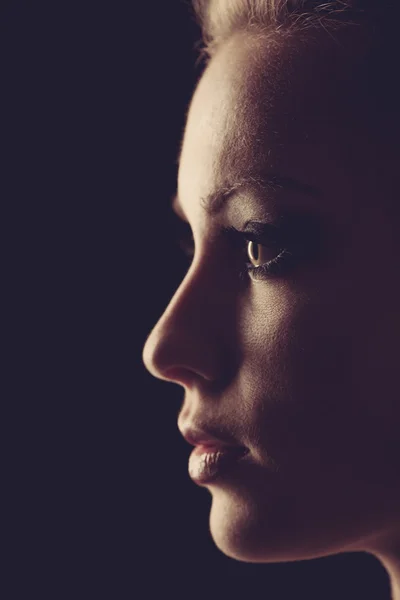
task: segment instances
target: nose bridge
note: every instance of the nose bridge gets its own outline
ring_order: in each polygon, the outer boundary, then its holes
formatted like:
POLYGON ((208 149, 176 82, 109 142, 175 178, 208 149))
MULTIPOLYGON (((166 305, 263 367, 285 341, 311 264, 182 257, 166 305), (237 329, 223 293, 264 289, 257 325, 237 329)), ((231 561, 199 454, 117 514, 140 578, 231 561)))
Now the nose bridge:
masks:
POLYGON ((174 320, 176 319, 175 315, 180 312, 186 289, 185 284, 186 276, 177 289, 150 333, 147 339, 144 350, 145 363, 148 370, 152 370, 155 355, 158 347, 166 337, 174 331, 174 320))
POLYGON ((189 370, 207 379, 215 378, 218 370, 222 368, 221 359, 227 359, 226 347, 229 314, 227 299, 224 294, 224 290, 216 288, 223 286, 221 282, 217 285, 208 279, 213 276, 198 265, 193 264, 148 337, 143 350, 143 361, 148 371, 158 378, 170 380, 166 372, 177 368, 189 370))

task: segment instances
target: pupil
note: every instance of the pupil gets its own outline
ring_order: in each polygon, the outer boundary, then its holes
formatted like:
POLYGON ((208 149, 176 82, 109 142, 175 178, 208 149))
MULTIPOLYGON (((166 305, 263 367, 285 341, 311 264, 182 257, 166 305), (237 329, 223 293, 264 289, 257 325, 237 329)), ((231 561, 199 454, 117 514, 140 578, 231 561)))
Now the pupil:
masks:
POLYGON ((257 244, 253 242, 252 245, 252 252, 254 259, 254 260, 258 260, 259 257, 258 244, 257 244))

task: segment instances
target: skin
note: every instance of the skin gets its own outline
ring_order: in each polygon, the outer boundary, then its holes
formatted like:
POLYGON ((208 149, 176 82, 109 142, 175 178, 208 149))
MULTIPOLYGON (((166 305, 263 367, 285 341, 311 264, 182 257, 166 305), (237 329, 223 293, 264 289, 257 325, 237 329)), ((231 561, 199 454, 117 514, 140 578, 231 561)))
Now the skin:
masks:
POLYGON ((355 83, 354 71, 363 52, 362 40, 350 54, 346 41, 337 46, 328 35, 315 36, 318 52, 312 40, 262 38, 239 32, 224 44, 210 62, 194 92, 187 119, 178 174, 179 211, 190 224, 195 242, 195 258, 174 297, 146 341, 142 360, 155 377, 181 385, 186 392, 178 423, 181 430, 193 425, 220 425, 250 450, 250 462, 226 478, 206 485, 211 494, 210 531, 217 547, 230 558, 247 562, 278 562, 310 559, 342 552, 367 551, 382 561, 391 579, 393 599, 400 600, 400 452, 397 348, 400 335, 399 237, 391 211, 396 195, 398 154, 381 143, 377 121, 355 83), (320 234, 317 255, 300 261, 295 270, 270 278, 237 277, 245 258, 224 239, 220 228, 231 225, 241 230, 248 219, 261 222, 294 212, 315 217, 320 234), (318 191, 314 196, 284 189, 259 192, 247 188, 228 202, 222 212, 211 217, 204 209, 202 199, 213 190, 249 175, 255 177, 269 171, 304 182, 318 191))

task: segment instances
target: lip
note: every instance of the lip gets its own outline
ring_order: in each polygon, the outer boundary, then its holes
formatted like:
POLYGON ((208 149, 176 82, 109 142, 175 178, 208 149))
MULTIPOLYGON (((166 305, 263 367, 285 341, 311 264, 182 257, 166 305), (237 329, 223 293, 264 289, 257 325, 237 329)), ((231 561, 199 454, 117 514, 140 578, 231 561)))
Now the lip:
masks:
POLYGON ((198 446, 206 448, 220 448, 243 447, 234 440, 230 435, 215 427, 200 428, 192 426, 180 429, 181 434, 186 441, 193 446, 198 446))
POLYGON ((222 478, 227 477, 231 474, 233 469, 243 462, 244 457, 248 454, 248 450, 243 447, 227 447, 229 446, 214 448, 202 446, 197 446, 192 452, 189 458, 188 470, 190 476, 194 482, 200 485, 205 485, 210 483, 214 483, 222 478))
POLYGON ((249 453, 249 449, 241 444, 228 432, 219 427, 208 425, 205 427, 194 426, 192 422, 190 425, 183 426, 179 422, 178 427, 184 439, 190 444, 195 447, 190 456, 188 468, 190 476, 194 482, 200 485, 206 485, 228 476, 236 467, 243 462, 249 453))

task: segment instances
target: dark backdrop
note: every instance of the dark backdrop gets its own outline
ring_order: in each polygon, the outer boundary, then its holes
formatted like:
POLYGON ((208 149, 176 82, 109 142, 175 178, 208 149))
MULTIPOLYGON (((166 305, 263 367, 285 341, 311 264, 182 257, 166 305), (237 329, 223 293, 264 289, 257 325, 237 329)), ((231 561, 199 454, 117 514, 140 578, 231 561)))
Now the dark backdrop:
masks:
POLYGON ((10 509, 5 518, 12 530, 7 549, 13 586, 3 598, 143 598, 204 596, 285 599, 292 598, 382 599, 387 591, 387 576, 377 561, 368 555, 347 555, 284 565, 251 565, 229 559, 214 547, 208 528, 210 494, 190 481, 186 468, 190 449, 178 433, 177 418, 184 390, 152 379, 140 362, 144 340, 170 299, 186 268, 174 244, 169 202, 176 186, 176 161, 188 100, 201 70, 194 45, 200 34, 186 3, 179 0, 51 1, 3 1, 0 12, 2 158, 6 240, 5 251, 10 278, 9 356, 16 359, 6 403, 14 409, 6 458, 10 477, 10 509))

